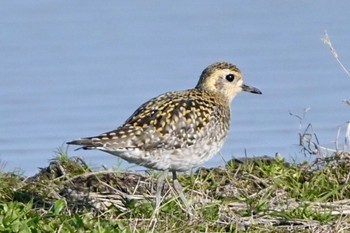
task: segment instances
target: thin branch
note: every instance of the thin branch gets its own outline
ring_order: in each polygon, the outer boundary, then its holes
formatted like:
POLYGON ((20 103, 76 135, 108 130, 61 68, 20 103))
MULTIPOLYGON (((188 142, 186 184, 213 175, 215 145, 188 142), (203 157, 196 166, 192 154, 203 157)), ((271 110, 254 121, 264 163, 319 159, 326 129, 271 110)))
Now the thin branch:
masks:
POLYGON ((321 37, 322 42, 327 45, 330 49, 331 52, 333 56, 341 67, 350 78, 350 74, 349 72, 346 68, 342 63, 340 60, 337 52, 332 44, 332 43, 328 34, 326 30, 324 33, 324 35, 322 39, 321 37))

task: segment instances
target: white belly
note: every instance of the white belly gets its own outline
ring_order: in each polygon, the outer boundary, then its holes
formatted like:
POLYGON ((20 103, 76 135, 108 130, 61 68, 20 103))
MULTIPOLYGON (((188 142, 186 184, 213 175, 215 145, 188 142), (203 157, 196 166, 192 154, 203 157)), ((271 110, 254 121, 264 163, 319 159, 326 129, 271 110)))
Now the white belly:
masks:
POLYGON ((212 158, 221 148, 224 142, 224 139, 220 142, 212 142, 208 141, 205 143, 198 145, 198 144, 185 148, 176 149, 170 150, 159 149, 145 152, 137 148, 133 149, 119 149, 112 151, 101 148, 96 148, 104 151, 122 158, 129 162, 137 164, 148 168, 160 170, 180 171, 184 171, 200 165, 212 158))

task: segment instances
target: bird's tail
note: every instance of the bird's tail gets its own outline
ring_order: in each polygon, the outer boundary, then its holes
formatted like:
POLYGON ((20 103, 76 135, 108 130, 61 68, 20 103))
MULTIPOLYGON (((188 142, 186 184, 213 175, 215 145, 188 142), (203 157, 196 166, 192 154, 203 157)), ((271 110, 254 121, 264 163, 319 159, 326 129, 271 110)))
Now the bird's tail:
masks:
POLYGON ((92 139, 90 138, 80 138, 82 139, 74 140, 66 143, 69 145, 76 145, 83 146, 75 150, 84 149, 84 150, 95 149, 96 147, 96 145, 94 145, 92 139))

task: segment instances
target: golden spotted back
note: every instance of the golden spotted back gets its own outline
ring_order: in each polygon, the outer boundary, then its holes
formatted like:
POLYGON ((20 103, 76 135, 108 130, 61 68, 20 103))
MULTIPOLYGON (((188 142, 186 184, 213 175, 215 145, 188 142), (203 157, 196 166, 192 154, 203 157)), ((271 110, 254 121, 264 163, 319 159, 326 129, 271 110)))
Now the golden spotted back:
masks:
POLYGON ((180 148, 186 146, 190 146, 205 137, 213 138, 211 140, 219 140, 227 135, 222 133, 227 131, 229 127, 229 123, 230 113, 227 101, 220 96, 217 97, 212 93, 202 90, 192 89, 187 91, 170 92, 152 99, 144 104, 138 109, 134 113, 124 124, 117 129, 103 134, 97 137, 91 138, 96 146, 112 147, 129 148, 135 147, 143 150, 168 149, 180 148))

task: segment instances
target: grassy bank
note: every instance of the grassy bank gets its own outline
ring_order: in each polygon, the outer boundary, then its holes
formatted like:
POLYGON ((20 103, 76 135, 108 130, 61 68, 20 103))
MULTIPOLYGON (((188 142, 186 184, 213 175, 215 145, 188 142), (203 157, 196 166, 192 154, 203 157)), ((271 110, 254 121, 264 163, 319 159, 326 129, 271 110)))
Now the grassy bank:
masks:
POLYGON ((171 187, 169 179, 163 190, 164 199, 159 216, 152 219, 157 172, 151 174, 104 170, 94 173, 80 158, 70 158, 63 152, 45 168, 33 177, 24 177, 11 173, 0 173, 0 232, 174 232, 201 232, 343 232, 350 231, 350 189, 349 178, 350 154, 338 152, 325 159, 320 159, 312 164, 288 164, 280 157, 272 158, 265 157, 253 159, 228 161, 225 168, 201 169, 191 174, 181 174, 179 180, 193 209, 194 216, 189 220, 185 207, 171 187))

